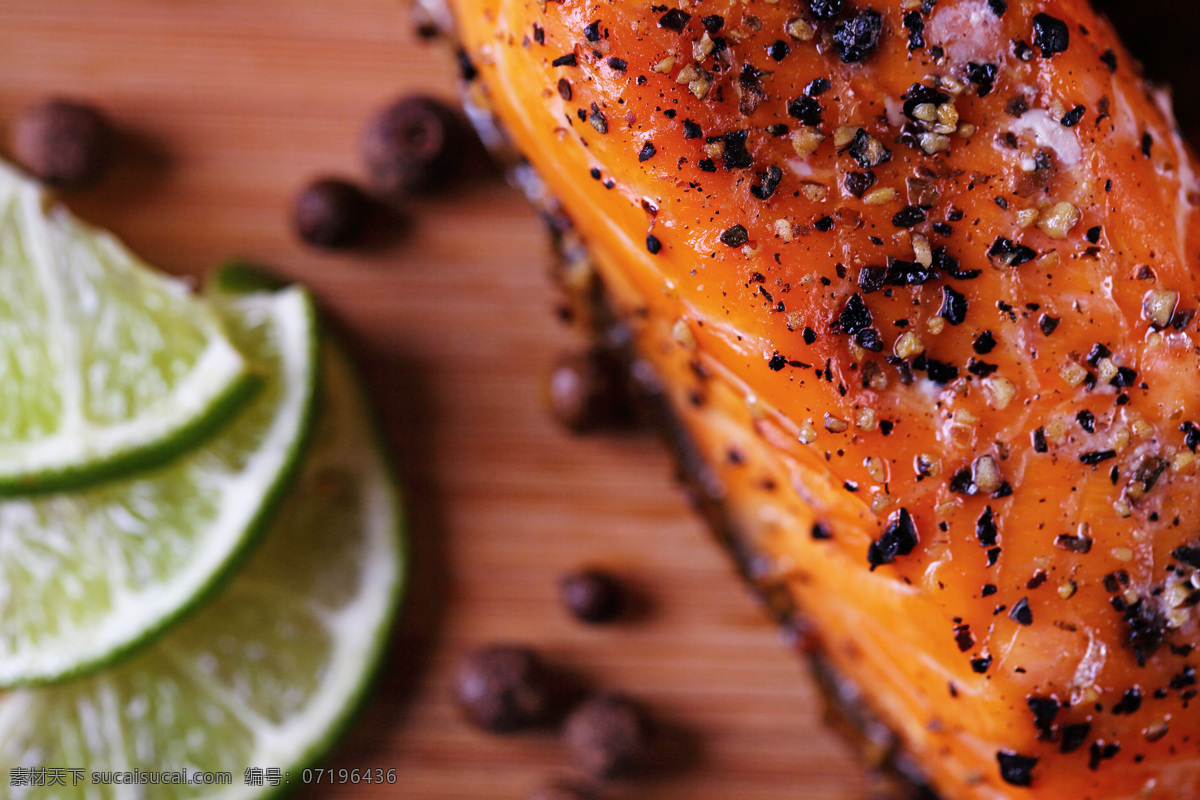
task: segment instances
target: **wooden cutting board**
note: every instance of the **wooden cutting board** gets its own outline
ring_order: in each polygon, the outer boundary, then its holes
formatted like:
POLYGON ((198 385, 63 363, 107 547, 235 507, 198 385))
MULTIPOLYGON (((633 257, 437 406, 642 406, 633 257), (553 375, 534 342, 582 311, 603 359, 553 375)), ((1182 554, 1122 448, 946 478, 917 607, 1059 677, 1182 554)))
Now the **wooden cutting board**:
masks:
MULTIPOLYGON (((764 617, 673 482, 667 454, 651 435, 572 439, 548 420, 541 403, 541 379, 557 353, 580 344, 554 317, 556 298, 547 278, 552 258, 541 224, 522 198, 493 173, 454 194, 409 204, 405 228, 367 252, 331 256, 300 246, 288 228, 288 207, 295 190, 316 175, 362 176, 355 143, 366 115, 398 95, 419 91, 455 98, 453 65, 441 45, 419 42, 404 6, 390 0, 6 0, 0 4, 0 125, 5 137, 22 106, 51 94, 81 97, 102 107, 123 131, 122 158, 100 186, 65 197, 79 214, 118 233, 151 262, 175 274, 198 275, 231 254, 250 257, 312 286, 364 369, 407 486, 412 542, 411 589, 380 684, 352 730, 320 767, 395 769, 395 785, 308 787, 303 797, 517 800, 551 776, 569 774, 566 754, 552 733, 496 738, 477 733, 458 718, 448 680, 458 655, 493 639, 526 642, 597 688, 619 690, 643 701, 668 735, 673 756, 650 776, 611 787, 610 797, 703 800, 798 798, 849 800, 866 797, 871 783, 839 739, 822 725, 820 704, 805 670, 764 617), (648 600, 646 614, 615 627, 587 628, 569 621, 556 602, 556 580, 563 571, 582 564, 602 564, 625 576, 648 600)), ((275 765, 228 764, 238 782, 246 767, 275 765)))

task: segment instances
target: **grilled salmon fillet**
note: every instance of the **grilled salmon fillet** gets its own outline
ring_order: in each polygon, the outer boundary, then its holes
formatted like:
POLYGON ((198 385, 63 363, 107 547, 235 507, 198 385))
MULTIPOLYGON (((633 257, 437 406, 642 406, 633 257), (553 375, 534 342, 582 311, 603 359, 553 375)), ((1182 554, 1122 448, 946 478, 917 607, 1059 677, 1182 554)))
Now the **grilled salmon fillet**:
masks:
POLYGON ((1200 798, 1200 708, 1195 707, 1200 571, 1197 459, 1200 405, 1196 310, 1200 304, 1200 192, 1193 157, 1178 136, 1166 94, 1149 89, 1108 23, 1083 0, 664 0, 662 5, 624 0, 451 0, 458 36, 477 81, 473 88, 586 245, 607 298, 658 377, 757 582, 779 587, 802 613, 825 658, 892 731, 932 785, 946 798, 1200 798))

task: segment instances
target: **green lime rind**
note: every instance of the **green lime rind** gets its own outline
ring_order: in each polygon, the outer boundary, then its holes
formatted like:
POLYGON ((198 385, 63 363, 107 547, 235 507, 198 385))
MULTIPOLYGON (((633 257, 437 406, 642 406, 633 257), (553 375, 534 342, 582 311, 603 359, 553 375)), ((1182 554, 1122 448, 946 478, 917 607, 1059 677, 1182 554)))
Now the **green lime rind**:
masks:
POLYGON ((37 183, 0 161, 0 496, 78 488, 160 464, 195 446, 225 423, 250 396, 253 385, 245 360, 229 339, 218 315, 182 282, 151 270, 111 235, 88 226, 53 201, 37 183))
POLYGON ((307 290, 295 286, 275 293, 213 294, 211 298, 235 340, 255 365, 262 388, 222 431, 169 465, 77 492, 0 499, 0 686, 31 686, 74 678, 107 665, 146 644, 213 592, 267 527, 295 473, 312 424, 318 373, 315 308, 307 290))
POLYGON ((302 769, 327 750, 359 706, 381 662, 404 588, 406 565, 398 492, 362 395, 344 358, 333 348, 323 351, 322 414, 302 469, 267 536, 235 578, 206 604, 145 650, 106 671, 72 683, 10 693, 0 700, 0 781, 11 786, 15 768, 32 769, 53 765, 83 768, 84 780, 74 786, 23 786, 9 789, 14 800, 196 800, 258 800, 299 786, 302 769), (229 771, 231 785, 180 785, 108 786, 89 782, 93 771, 229 771), (247 785, 245 769, 279 770, 280 785, 247 785))

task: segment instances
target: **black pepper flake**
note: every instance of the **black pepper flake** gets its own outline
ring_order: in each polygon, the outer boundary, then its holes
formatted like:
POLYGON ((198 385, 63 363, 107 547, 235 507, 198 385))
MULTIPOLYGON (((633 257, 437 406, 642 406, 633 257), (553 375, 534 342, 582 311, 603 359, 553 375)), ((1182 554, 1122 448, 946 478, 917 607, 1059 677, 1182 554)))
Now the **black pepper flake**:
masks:
POLYGON ((1097 740, 1090 745, 1089 750, 1089 755, 1088 768, 1094 771, 1098 769, 1100 764, 1103 760, 1108 760, 1114 758, 1120 750, 1120 745, 1117 743, 1106 743, 1102 740, 1097 740))
POLYGON ((787 364, 787 359, 783 356, 779 354, 775 354, 768 362, 768 367, 773 371, 781 371, 787 364))
POLYGON ((827 232, 833 228, 833 219, 829 216, 824 216, 813 223, 816 230, 823 232, 827 232))
POLYGON ((1153 145, 1153 137, 1148 131, 1143 133, 1141 141, 1141 149, 1145 157, 1149 158, 1151 154, 1151 150, 1153 145))
POLYGON ((608 66, 613 70, 623 72, 627 69, 627 63, 625 60, 615 57, 610 57, 607 61, 608 66))
POLYGON ((989 330, 985 330, 976 336, 973 343, 973 349, 977 354, 984 355, 989 354, 996 347, 996 341, 993 333, 989 330))
POLYGON ((573 67, 577 66, 577 59, 575 53, 567 53, 555 59, 551 62, 551 67, 559 67, 566 66, 573 67))
POLYGON ((1066 127, 1074 127, 1081 121, 1086 111, 1085 105, 1077 105, 1069 111, 1061 118, 1060 123, 1066 127))
POLYGON ((986 506, 984 513, 976 520, 976 536, 981 546, 986 547, 992 547, 996 545, 998 541, 998 531, 995 522, 993 511, 990 506, 986 506))
POLYGON ((1095 433, 1095 416, 1091 411, 1084 409, 1077 413, 1076 419, 1082 429, 1090 434, 1095 433))
POLYGON ((707 32, 714 35, 722 29, 725 23, 724 17, 718 15, 709 15, 701 18, 701 24, 707 32))
POLYGON ((570 83, 567 79, 563 78, 557 82, 557 90, 560 97, 565 101, 570 101, 572 98, 572 88, 570 83))
POLYGON ((986 97, 993 90, 999 67, 994 63, 984 63, 968 62, 966 75, 969 82, 978 86, 978 97, 986 97))
POLYGON ((847 173, 843 183, 850 194, 857 198, 861 198, 865 193, 869 189, 876 183, 877 179, 875 173, 870 171, 864 172, 851 171, 847 173))
POLYGON ((911 228, 925 221, 926 217, 924 210, 917 206, 907 206, 892 217, 892 224, 898 228, 911 228))
POLYGON ((1085 554, 1091 551, 1093 541, 1089 536, 1083 535, 1059 534, 1054 541, 1055 546, 1066 551, 1081 554, 1085 554))
POLYGON ((724 136, 724 148, 722 156, 723 165, 727 170, 750 167, 753 162, 752 156, 746 149, 746 144, 749 133, 748 129, 727 132, 724 136))
POLYGON ((1200 547, 1192 546, 1180 546, 1172 551, 1172 557, 1184 564, 1193 568, 1200 569, 1200 547))
POLYGON ((1123 610, 1123 617, 1127 625, 1126 642, 1133 651, 1137 664, 1142 667, 1165 641, 1166 631, 1166 618, 1158 609, 1156 604, 1148 603, 1145 598, 1140 598, 1134 603, 1123 610))
POLYGON ((656 254, 660 252, 662 246, 660 241, 655 235, 648 235, 646 238, 646 249, 652 254, 656 254))
POLYGON ((974 646, 975 642, 975 638, 966 624, 960 624, 955 626, 954 631, 956 644, 961 652, 966 652, 974 646))
POLYGON ((648 161, 656 155, 657 151, 652 142, 649 141, 645 142, 638 155, 638 161, 643 162, 648 161))
POLYGON ((598 168, 592 167, 589 172, 591 178, 598 181, 601 177, 601 172, 598 168))
POLYGON ((1079 461, 1086 465, 1096 465, 1112 458, 1116 458, 1116 450, 1109 450, 1085 452, 1079 455, 1079 461))
POLYGON ((814 330, 810 327, 805 327, 802 333, 803 339, 806 345, 812 345, 816 340, 817 336, 814 330))
POLYGON ((885 420, 879 423, 880 432, 885 436, 889 436, 894 427, 895 423, 891 421, 885 420))
POLYGON ((1067 25, 1061 20, 1044 13, 1039 13, 1033 17, 1034 44, 1041 49, 1043 58, 1051 58, 1056 54, 1067 50, 1069 46, 1070 31, 1067 25))
POLYGON ((855 337, 855 341, 857 345, 870 352, 881 352, 883 348, 883 342, 881 337, 879 331, 873 328, 868 328, 858 332, 855 337))
POLYGON ((1034 50, 1023 40, 1012 40, 1012 51, 1014 56, 1019 60, 1023 62, 1027 62, 1031 61, 1035 54, 1034 50))
POLYGON ((843 12, 844 0, 808 0, 808 5, 813 16, 820 20, 830 20, 835 18, 843 12))
POLYGON ((1034 716, 1034 726, 1044 733, 1049 733, 1053 727, 1053 723, 1061 707, 1060 702, 1051 697, 1031 696, 1026 697, 1027 705, 1034 716))
POLYGON ((1021 787, 1028 787, 1032 785, 1032 771, 1037 765, 1039 758, 1034 756, 1028 756, 1007 750, 1000 750, 996 755, 1002 779, 1010 785, 1021 787))
POLYGON ((1118 66, 1118 61, 1115 52, 1110 48, 1105 51, 1101 56, 1100 59, 1108 68, 1111 73, 1116 73, 1118 66))
POLYGON ((776 40, 767 47, 768 54, 775 62, 781 62, 790 52, 790 46, 784 40, 776 40))
POLYGON ((1141 690, 1137 687, 1133 687, 1124 692, 1120 701, 1112 707, 1111 713, 1115 715, 1131 715, 1137 712, 1141 708, 1143 696, 1141 690))
POLYGON ((805 95, 812 97, 816 97, 821 95, 827 91, 832 87, 832 83, 827 78, 816 78, 807 85, 803 90, 805 95))
POLYGON ((599 41, 601 37, 599 29, 601 24, 600 20, 595 20, 585 27, 584 32, 584 36, 587 41, 594 43, 599 41))
POLYGON ((813 525, 811 532, 811 537, 815 540, 829 540, 833 538, 832 532, 826 523, 818 522, 813 525))
POLYGON ((863 169, 871 169, 891 160, 892 152, 867 133, 865 129, 859 128, 848 149, 851 156, 859 165, 863 169))
POLYGON ((970 662, 972 670, 976 673, 981 674, 986 672, 990 666, 993 660, 992 656, 989 655, 973 659, 970 662))
POLYGON ((608 125, 606 117, 596 104, 592 102, 590 113, 588 117, 589 124, 600 134, 607 134, 608 130, 608 125))
POLYGON ((1067 725, 1062 727, 1061 732, 1060 752, 1066 754, 1074 752, 1082 747, 1090 733, 1091 729, 1091 724, 1086 722, 1067 725))
POLYGON ((1052 335, 1061 321, 1061 318, 1056 318, 1046 314, 1042 314, 1039 318, 1039 327, 1042 333, 1046 336, 1052 335))
POLYGON ((776 123, 765 126, 765 130, 771 135, 776 137, 785 136, 789 133, 789 128, 786 124, 776 123))
POLYGON ((883 18, 876 10, 868 8, 850 19, 838 23, 834 30, 833 39, 834 47, 843 63, 853 63, 862 61, 872 53, 878 45, 883 25, 883 18))
POLYGON ((925 23, 919 12, 915 11, 911 11, 904 16, 903 21, 904 26, 908 31, 908 48, 910 51, 924 48, 926 43, 924 37, 925 23))
POLYGON ((691 19, 691 15, 677 8, 674 8, 667 11, 658 21, 658 25, 663 28, 677 32, 682 32, 685 27, 691 19))
POLYGON ((713 173, 717 171, 717 167, 712 159, 702 159, 698 162, 698 166, 701 171, 713 173))
POLYGON ((924 104, 931 104, 935 106, 941 105, 951 100, 949 95, 932 87, 914 82, 903 96, 904 101, 903 112, 910 120, 918 121, 914 114, 917 107, 924 104))
POLYGON ((954 326, 961 325, 965 320, 968 308, 968 304, 965 296, 948 286, 942 285, 943 299, 939 313, 941 317, 954 326))
POLYGON ((984 597, 992 596, 998 592, 998 587, 994 584, 989 583, 983 585, 981 589, 981 596, 984 597))
POLYGON ((959 368, 955 366, 921 355, 913 363, 913 369, 925 371, 929 379, 940 385, 944 385, 956 379, 959 375, 959 368))
POLYGON ((868 561, 872 571, 878 566, 891 563, 899 556, 910 554, 918 543, 918 535, 912 519, 908 511, 902 508, 890 521, 880 538, 871 544, 868 553, 868 561))
POLYGON ((866 306, 861 296, 857 293, 850 296, 835 322, 844 334, 853 335, 871 326, 873 320, 871 312, 866 306))
POLYGON ((1044 453, 1048 452, 1048 447, 1044 427, 1038 427, 1032 434, 1032 442, 1035 453, 1044 453))
POLYGON ((886 281, 888 274, 886 267, 878 266, 865 266, 858 273, 858 288, 863 290, 863 294, 873 294, 877 291, 883 288, 884 281, 886 281))
POLYGON ((1185 434, 1185 443, 1192 452, 1196 452, 1199 445, 1200 447, 1200 428, 1194 423, 1190 421, 1186 421, 1180 425, 1179 431, 1185 434))
POLYGON ((746 244, 749 240, 748 233, 744 226, 738 224, 727 229, 720 235, 720 241, 724 244, 732 248, 740 247, 746 244))
POLYGON ((989 363, 978 359, 970 358, 968 362, 967 369, 969 373, 981 378, 986 378, 995 373, 999 369, 998 365, 989 363))
POLYGON ((1031 608, 1029 606, 1027 598, 1023 597, 1012 608, 1009 613, 1009 617, 1020 625, 1025 626, 1033 625, 1033 616, 1031 608))
POLYGON ((1007 4, 1006 0, 989 0, 989 7, 996 16, 1001 17, 1003 16, 1007 9, 1007 4))
POLYGON ((819 126, 822 122, 822 107, 818 101, 807 95, 803 95, 786 103, 788 115, 810 126, 819 126))
POLYGON ((783 175, 782 171, 778 166, 769 165, 766 172, 757 174, 759 184, 751 186, 750 190, 753 196, 761 200, 767 199, 773 195, 781 182, 783 175))
POLYGON ((987 252, 988 258, 1005 266, 1018 266, 1034 259, 1037 253, 1027 246, 1015 243, 1004 237, 997 237, 987 252))

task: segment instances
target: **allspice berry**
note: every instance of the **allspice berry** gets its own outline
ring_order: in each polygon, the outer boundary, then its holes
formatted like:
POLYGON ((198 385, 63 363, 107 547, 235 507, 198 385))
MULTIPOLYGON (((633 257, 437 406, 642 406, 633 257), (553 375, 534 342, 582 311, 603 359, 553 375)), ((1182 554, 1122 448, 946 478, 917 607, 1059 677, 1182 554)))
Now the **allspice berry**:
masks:
POLYGON ((584 569, 569 573, 561 578, 559 585, 560 597, 565 608, 578 620, 589 623, 596 624, 612 621, 621 614, 625 603, 624 592, 619 582, 612 575, 597 569, 584 569))
POLYGON ((46 183, 62 187, 81 187, 97 179, 111 161, 113 134, 105 117, 90 105, 63 99, 52 99, 27 108, 17 118, 13 131, 13 156, 24 169, 46 183))
POLYGON ((464 156, 468 139, 463 122, 455 111, 432 97, 415 95, 400 99, 379 112, 368 121, 361 136, 362 155, 373 186, 383 194, 395 195, 426 190, 451 181, 455 176, 464 156))
POLYGON ((601 694, 590 699, 574 710, 566 720, 563 735, 575 765, 584 772, 596 778, 610 778, 630 773, 644 764, 649 748, 648 726, 639 708, 627 698, 614 694, 601 694))
POLYGON ((594 350, 590 352, 565 354, 553 366, 547 380, 546 401, 551 413, 560 424, 577 433, 584 433, 628 423, 633 417, 630 393, 622 368, 616 358, 601 350, 594 350))
POLYGON ((328 249, 344 247, 354 244, 361 234, 371 207, 371 201, 358 187, 346 181, 333 178, 325 178, 310 183, 297 196, 293 204, 292 219, 294 228, 298 236, 309 244, 328 249))
POLYGON ((528 648, 509 644, 493 644, 468 653, 460 662, 455 674, 455 691, 458 705, 468 719, 483 730, 499 733, 515 731, 545 722, 551 711, 552 693, 549 673, 535 653, 528 648))

